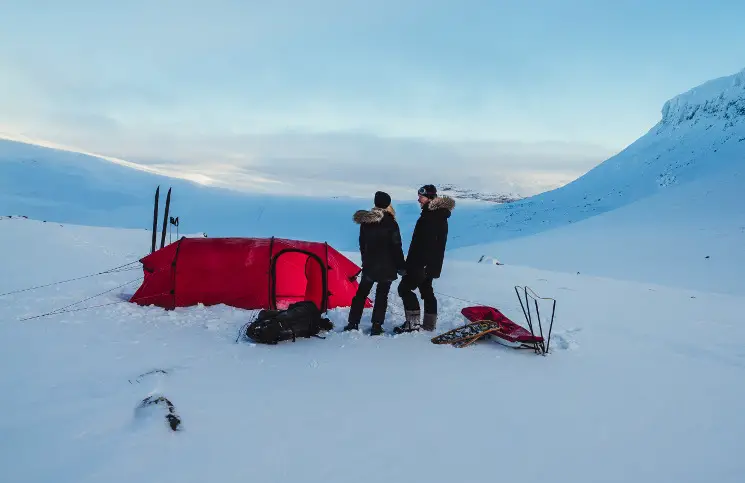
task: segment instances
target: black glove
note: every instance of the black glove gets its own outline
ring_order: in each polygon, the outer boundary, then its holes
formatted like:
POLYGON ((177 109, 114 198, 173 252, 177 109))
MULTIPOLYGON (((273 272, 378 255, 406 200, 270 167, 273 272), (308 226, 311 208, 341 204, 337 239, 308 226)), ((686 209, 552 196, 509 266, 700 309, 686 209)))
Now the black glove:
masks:
POLYGON ((396 272, 402 277, 405 276, 407 272, 406 273, 406 269, 400 269, 396 272))

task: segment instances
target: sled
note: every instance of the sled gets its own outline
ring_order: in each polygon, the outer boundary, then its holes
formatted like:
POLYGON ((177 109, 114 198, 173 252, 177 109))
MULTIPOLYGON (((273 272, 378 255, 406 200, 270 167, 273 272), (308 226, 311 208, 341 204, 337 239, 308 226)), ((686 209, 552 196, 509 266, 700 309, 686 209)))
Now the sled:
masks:
POLYGON ((461 313, 468 321, 485 320, 495 322, 500 330, 496 331, 492 331, 488 333, 489 339, 493 340, 503 345, 518 349, 533 349, 537 352, 544 352, 543 340, 543 336, 537 336, 532 332, 517 324, 508 318, 497 309, 489 306, 473 306, 462 309, 461 313))
MULTIPOLYGON (((555 299, 538 296, 533 290, 528 287, 514 286, 528 326, 528 330, 511 320, 494 307, 484 306, 476 306, 466 307, 461 310, 463 316, 472 323, 489 321, 497 324, 498 329, 489 331, 482 334, 503 345, 518 349, 533 349, 536 354, 546 355, 549 349, 550 337, 554 319, 556 303, 555 299), (546 341, 544 339, 538 304, 539 300, 553 300, 551 320, 546 341), (534 303, 539 332, 538 336, 534 331, 533 318, 529 302, 532 298, 534 303), (524 304, 521 295, 520 288, 526 298, 524 304)), ((474 340, 464 345, 469 345, 477 339, 474 340)))
POLYGON ((430 340, 435 344, 450 344, 456 347, 465 347, 479 339, 485 335, 501 329, 497 322, 490 320, 474 320, 469 323, 438 335, 430 340))

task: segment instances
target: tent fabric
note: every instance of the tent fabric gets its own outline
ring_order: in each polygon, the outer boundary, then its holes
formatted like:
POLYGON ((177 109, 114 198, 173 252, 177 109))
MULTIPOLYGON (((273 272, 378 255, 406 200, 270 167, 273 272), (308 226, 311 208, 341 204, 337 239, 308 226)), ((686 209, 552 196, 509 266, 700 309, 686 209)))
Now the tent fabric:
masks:
MULTIPOLYGON (((247 309, 283 309, 293 302, 310 299, 323 311, 334 308, 350 306, 358 285, 355 278, 361 268, 326 243, 272 238, 183 238, 142 258, 144 281, 129 301, 141 305, 153 305, 169 309, 203 304, 207 306, 221 304, 247 309)), ((364 306, 372 307, 369 298, 364 306)))
POLYGON ((461 310, 462 315, 470 322, 485 320, 497 322, 501 330, 493 334, 514 343, 535 343, 543 341, 542 337, 532 335, 528 330, 512 321, 497 309, 492 307, 484 306, 474 306, 470 307, 466 307, 461 310))

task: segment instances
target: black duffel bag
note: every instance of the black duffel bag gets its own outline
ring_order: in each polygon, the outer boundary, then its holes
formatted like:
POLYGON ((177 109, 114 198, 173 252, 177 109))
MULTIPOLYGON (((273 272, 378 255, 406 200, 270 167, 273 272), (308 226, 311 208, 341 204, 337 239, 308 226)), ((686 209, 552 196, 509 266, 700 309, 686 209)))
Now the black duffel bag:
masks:
POLYGON ((317 306, 312 301, 303 301, 292 304, 285 310, 262 310, 257 317, 246 329, 246 336, 257 343, 276 344, 281 341, 288 340, 295 342, 296 338, 307 338, 315 336, 323 330, 333 330, 333 325, 329 319, 323 318, 317 306))

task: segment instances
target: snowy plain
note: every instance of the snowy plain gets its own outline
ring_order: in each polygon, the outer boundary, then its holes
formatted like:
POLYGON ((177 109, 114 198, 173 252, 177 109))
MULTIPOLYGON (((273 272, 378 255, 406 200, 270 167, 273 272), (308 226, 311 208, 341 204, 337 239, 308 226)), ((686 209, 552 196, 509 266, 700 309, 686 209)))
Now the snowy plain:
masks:
MULTIPOLYGON (((498 307, 516 322, 525 325, 513 285, 525 285, 558 300, 549 356, 544 357, 484 341, 464 350, 434 345, 426 333, 390 336, 391 326, 403 317, 400 302, 394 294, 385 337, 339 332, 345 321, 345 308, 330 313, 337 328, 324 339, 307 339, 274 347, 235 341, 241 326, 254 314, 226 307, 193 307, 169 311, 127 303, 136 282, 72 308, 104 304, 112 305, 19 322, 23 318, 41 314, 139 278, 141 271, 114 273, 3 297, 0 348, 5 369, 1 374, 0 466, 10 482, 170 481, 444 481, 570 481, 739 482, 745 465, 738 455, 745 442, 744 392, 737 382, 745 375, 745 351, 743 347, 745 298, 511 266, 491 266, 448 261, 443 278, 435 286, 443 308, 438 333, 463 323, 459 308, 470 304, 455 297, 498 307), (172 401, 183 422, 182 432, 170 432, 160 409, 139 415, 136 405, 149 394, 163 394, 172 401), (159 368, 167 373, 139 376, 159 368)), ((0 246, 6 254, 0 292, 99 271, 135 260, 149 241, 147 232, 53 224, 21 219, 2 219, 0 246)), ((551 307, 541 306, 544 321, 551 307)))
MULTIPOLYGON (((745 375, 745 282, 743 277, 745 216, 745 71, 687 92, 664 106, 660 123, 628 149, 563 188, 500 207, 455 207, 443 277, 434 283, 442 311, 437 334, 462 324, 461 307, 480 304, 496 307, 517 323, 526 324, 513 286, 526 285, 557 302, 550 354, 544 357, 484 341, 464 349, 433 345, 429 333, 391 336, 390 329, 404 318, 394 284, 384 337, 339 332, 346 321, 346 308, 329 312, 337 328, 324 339, 309 339, 268 348, 235 338, 254 313, 222 306, 167 310, 127 303, 142 274, 140 267, 0 297, 0 416, 0 465, 5 480, 17 482, 220 481, 417 481, 718 482, 741 482, 745 467, 740 454, 745 446, 745 392, 739 383, 745 375), (184 429, 173 434, 159 411, 136 412, 137 403, 150 394, 163 394, 174 403, 184 429), (73 307, 85 310, 20 321, 108 290, 112 291, 73 307), (493 256, 505 265, 476 263, 482 255, 493 256)), ((51 201, 19 175, 0 199, 0 214, 27 214, 33 219, 0 217, 0 294, 132 263, 149 251, 153 179, 141 177, 133 188, 127 170, 105 179, 110 192, 132 193, 128 200, 101 207, 92 177, 70 179, 51 201)), ((293 201, 262 197, 272 215, 266 224, 250 224, 240 209, 213 220, 207 215, 223 205, 209 193, 178 209, 194 221, 192 210, 204 209, 202 219, 233 235, 324 237, 358 262, 351 212, 368 204, 362 201, 318 200, 292 211, 293 201)), ((49 162, 35 172, 49 180, 79 167, 73 159, 67 167, 49 162)), ((399 213, 408 227, 415 220, 416 206, 403 206, 399 213)), ((197 222, 182 229, 182 234, 211 230, 197 222)), ((4 174, 20 168, 9 158, 4 174)), ((541 305, 544 322, 551 306, 541 305)))

